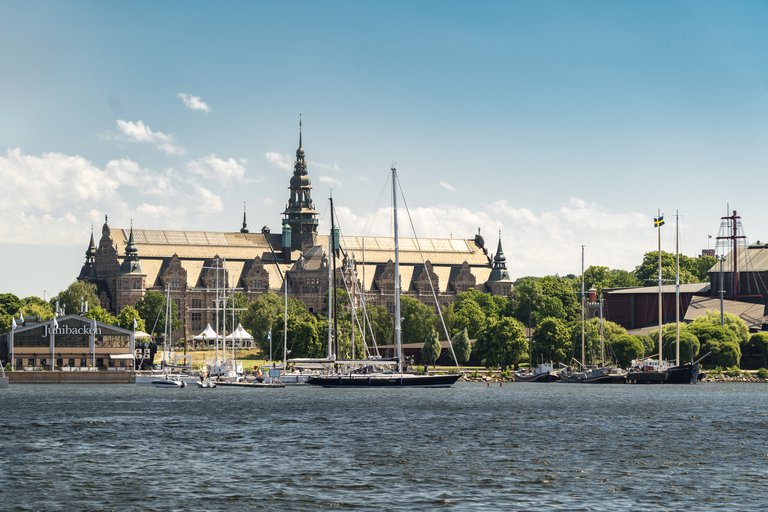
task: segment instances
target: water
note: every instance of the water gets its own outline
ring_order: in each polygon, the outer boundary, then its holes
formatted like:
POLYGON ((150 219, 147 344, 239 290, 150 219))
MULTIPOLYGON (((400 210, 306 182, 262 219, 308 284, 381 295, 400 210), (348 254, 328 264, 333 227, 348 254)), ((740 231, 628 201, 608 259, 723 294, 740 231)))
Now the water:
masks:
POLYGON ((703 384, 695 386, 596 386, 556 384, 507 384, 503 387, 461 382, 451 389, 325 389, 306 386, 281 389, 156 389, 150 386, 13 386, 0 392, 0 510, 433 510, 563 509, 572 510, 669 510, 760 509, 768 500, 768 443, 768 384, 703 384))

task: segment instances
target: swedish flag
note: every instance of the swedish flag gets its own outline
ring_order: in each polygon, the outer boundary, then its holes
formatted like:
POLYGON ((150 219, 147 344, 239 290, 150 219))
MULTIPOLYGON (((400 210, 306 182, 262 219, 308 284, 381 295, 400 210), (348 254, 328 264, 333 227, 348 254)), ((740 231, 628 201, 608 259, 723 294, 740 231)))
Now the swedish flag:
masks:
POLYGON ((664 219, 663 214, 662 216, 654 218, 654 227, 657 228, 658 228, 664 225, 664 219))

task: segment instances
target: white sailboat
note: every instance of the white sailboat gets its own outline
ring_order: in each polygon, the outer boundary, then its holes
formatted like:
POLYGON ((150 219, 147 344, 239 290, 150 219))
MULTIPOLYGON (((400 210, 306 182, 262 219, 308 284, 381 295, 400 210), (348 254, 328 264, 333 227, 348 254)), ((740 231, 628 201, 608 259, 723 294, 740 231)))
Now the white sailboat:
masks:
POLYGON ((395 320, 394 333, 396 352, 397 372, 351 373, 347 374, 315 376, 310 377, 307 383, 324 387, 451 387, 459 378, 460 374, 436 375, 420 375, 404 373, 403 368, 403 357, 401 333, 399 251, 398 217, 397 212, 397 173, 394 165, 391 169, 392 175, 393 219, 394 239, 394 316, 395 320))

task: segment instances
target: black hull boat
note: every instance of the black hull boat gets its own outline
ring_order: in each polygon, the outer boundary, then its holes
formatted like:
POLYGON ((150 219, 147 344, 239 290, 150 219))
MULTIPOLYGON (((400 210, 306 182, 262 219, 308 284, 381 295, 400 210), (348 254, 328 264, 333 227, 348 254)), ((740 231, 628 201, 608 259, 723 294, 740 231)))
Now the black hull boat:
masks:
POLYGON ((674 384, 695 384, 704 377, 700 370, 700 367, 698 363, 692 363, 673 367, 672 367, 667 370, 667 383, 674 384))
POLYGON ((380 373, 382 374, 352 374, 344 375, 312 376, 307 380, 307 384, 329 388, 346 387, 352 388, 373 387, 428 387, 437 388, 450 387, 460 378, 460 374, 436 375, 392 374, 380 373))
POLYGON ((523 373, 517 374, 516 373, 515 380, 519 382, 555 382, 560 380, 559 376, 552 372, 548 372, 543 374, 523 373))
POLYGON ((515 373, 515 380, 519 382, 554 382, 560 379, 559 375, 554 371, 551 363, 542 363, 532 370, 526 371, 519 371, 515 373))

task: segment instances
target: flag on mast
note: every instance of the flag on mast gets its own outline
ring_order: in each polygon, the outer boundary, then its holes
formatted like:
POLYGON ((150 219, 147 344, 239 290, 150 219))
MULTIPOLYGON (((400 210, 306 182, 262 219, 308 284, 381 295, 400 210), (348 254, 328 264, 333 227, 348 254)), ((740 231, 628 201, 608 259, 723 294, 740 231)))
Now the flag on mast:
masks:
POLYGON ((660 217, 654 217, 654 227, 657 228, 658 228, 664 225, 664 219, 663 215, 658 216, 660 217))
POLYGON ((17 328, 17 324, 15 318, 12 318, 12 330, 15 330, 17 328))
POLYGON ((56 317, 54 317, 53 320, 53 327, 54 329, 58 329, 59 327, 56 317))

